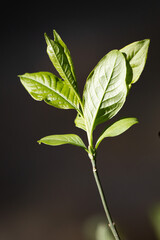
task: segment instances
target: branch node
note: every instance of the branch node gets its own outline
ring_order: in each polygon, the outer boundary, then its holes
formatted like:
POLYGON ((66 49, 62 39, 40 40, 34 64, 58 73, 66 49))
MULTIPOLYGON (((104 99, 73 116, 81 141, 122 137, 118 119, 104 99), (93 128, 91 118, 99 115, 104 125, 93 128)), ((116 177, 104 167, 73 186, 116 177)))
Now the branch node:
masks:
POLYGON ((110 222, 108 225, 111 229, 113 224, 114 228, 115 226, 115 222, 114 221, 111 226, 110 222))
POLYGON ((93 172, 96 172, 97 171, 96 167, 93 167, 93 172))

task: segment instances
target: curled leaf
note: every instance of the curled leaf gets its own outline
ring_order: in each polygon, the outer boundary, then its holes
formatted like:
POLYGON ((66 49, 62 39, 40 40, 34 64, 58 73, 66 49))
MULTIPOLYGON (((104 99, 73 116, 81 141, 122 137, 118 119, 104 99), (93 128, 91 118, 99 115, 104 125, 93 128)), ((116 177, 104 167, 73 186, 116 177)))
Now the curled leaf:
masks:
POLYGON ((70 87, 71 88, 73 88, 76 92, 78 95, 77 82, 75 76, 74 69, 70 53, 67 47, 62 40, 56 31, 54 29, 54 40, 52 40, 48 37, 46 33, 45 32, 45 37, 47 45, 47 52, 51 61, 58 72, 62 78, 70 87))
POLYGON ((62 135, 53 135, 47 136, 39 140, 38 143, 43 143, 47 145, 53 146, 57 146, 65 144, 70 144, 84 148, 86 151, 86 147, 82 140, 78 135, 72 134, 64 134, 62 135))
POLYGON ((110 126, 106 128, 97 141, 96 145, 96 149, 97 149, 102 140, 107 137, 114 137, 119 135, 123 133, 128 130, 131 126, 138 123, 138 120, 135 118, 125 118, 123 119, 122 119, 116 122, 110 126))
POLYGON ((137 41, 130 44, 121 49, 120 51, 126 55, 126 58, 131 68, 132 69, 129 69, 128 79, 127 80, 130 85, 130 83, 132 84, 138 81, 139 78, 144 68, 146 62, 150 40, 148 39, 144 39, 146 40, 137 41))

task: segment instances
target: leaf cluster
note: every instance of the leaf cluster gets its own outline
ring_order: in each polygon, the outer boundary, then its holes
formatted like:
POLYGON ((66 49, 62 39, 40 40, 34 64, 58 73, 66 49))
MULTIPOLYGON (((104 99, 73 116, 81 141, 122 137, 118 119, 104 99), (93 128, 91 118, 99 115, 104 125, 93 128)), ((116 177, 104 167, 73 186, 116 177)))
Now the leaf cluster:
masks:
POLYGON ((79 92, 74 68, 70 52, 66 45, 55 30, 53 32, 54 40, 50 39, 48 35, 45 32, 45 38, 47 46, 47 53, 53 65, 59 74, 59 78, 52 73, 47 72, 29 73, 19 76, 21 82, 30 95, 37 101, 44 101, 51 106, 62 109, 73 109, 77 111, 75 122, 76 127, 83 129, 86 133, 88 138, 89 147, 87 148, 80 137, 75 134, 53 135, 42 138, 37 142, 55 146, 65 144, 70 144, 82 147, 89 153, 89 156, 93 156, 99 145, 104 138, 117 136, 121 134, 139 121, 135 118, 124 118, 105 128, 94 146, 93 141, 93 132, 98 125, 107 121, 116 115, 120 110, 124 104, 127 96, 132 87, 133 84, 137 82, 145 66, 150 40, 146 39, 141 41, 134 42, 119 50, 112 50, 101 59, 89 75, 86 81, 82 97, 81 97, 79 92))

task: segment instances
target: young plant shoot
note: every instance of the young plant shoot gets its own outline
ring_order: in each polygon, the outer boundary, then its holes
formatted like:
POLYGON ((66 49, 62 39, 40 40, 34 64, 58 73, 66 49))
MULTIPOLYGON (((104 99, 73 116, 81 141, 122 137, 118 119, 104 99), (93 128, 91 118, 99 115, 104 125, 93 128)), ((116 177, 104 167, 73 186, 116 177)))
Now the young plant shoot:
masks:
POLYGON ((110 228, 115 240, 120 240, 120 237, 112 220, 100 181, 96 165, 96 153, 100 144, 105 138, 118 136, 130 128, 130 127, 139 121, 135 118, 123 118, 109 126, 107 126, 94 144, 93 137, 93 132, 99 124, 106 122, 115 116, 120 110, 124 104, 127 96, 132 87, 133 84, 137 82, 145 66, 150 40, 148 39, 134 42, 119 50, 112 50, 101 59, 89 75, 85 83, 82 99, 79 92, 73 64, 70 53, 66 45, 55 30, 53 32, 54 40, 50 39, 45 33, 45 38, 47 46, 47 52, 50 59, 60 76, 60 78, 49 72, 28 73, 19 76, 21 82, 30 95, 37 101, 44 101, 51 106, 62 109, 73 109, 78 112, 75 121, 75 126, 82 129, 86 132, 88 140, 88 148, 77 134, 52 135, 44 137, 37 142, 53 146, 56 146, 64 144, 70 144, 81 147, 87 152, 92 165, 93 173, 108 222, 110 228))

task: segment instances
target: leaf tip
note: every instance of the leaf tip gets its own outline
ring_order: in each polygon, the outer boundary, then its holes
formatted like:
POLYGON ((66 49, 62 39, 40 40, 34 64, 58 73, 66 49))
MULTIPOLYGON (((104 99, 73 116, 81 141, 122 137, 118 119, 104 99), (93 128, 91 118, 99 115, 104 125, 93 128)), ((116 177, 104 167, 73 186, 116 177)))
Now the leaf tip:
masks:
POLYGON ((150 45, 150 41, 152 40, 148 39, 144 39, 144 44, 146 47, 148 52, 148 49, 150 45))
POLYGON ((56 31, 57 30, 53 29, 53 33, 54 39, 55 42, 59 42, 59 39, 61 39, 59 35, 56 31))
POLYGON ((139 122, 137 118, 134 118, 135 122, 135 124, 138 124, 139 122))
POLYGON ((50 42, 50 40, 46 32, 45 31, 44 36, 45 40, 47 44, 47 46, 50 42))
POLYGON ((39 145, 42 143, 41 140, 39 140, 37 141, 39 145))
POLYGON ((146 43, 149 45, 151 41, 150 39, 145 39, 146 43))
POLYGON ((54 38, 57 33, 55 29, 53 29, 53 34, 54 38))

